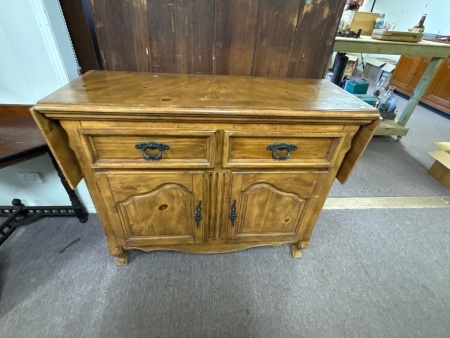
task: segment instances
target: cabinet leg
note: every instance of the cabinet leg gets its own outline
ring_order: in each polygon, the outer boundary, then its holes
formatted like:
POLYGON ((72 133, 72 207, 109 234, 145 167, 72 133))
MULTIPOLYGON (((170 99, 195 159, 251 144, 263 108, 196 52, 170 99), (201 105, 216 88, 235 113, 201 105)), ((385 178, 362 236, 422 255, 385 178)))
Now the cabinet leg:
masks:
POLYGON ((108 248, 111 255, 117 257, 116 265, 121 266, 127 265, 129 256, 129 251, 123 249, 123 247, 117 246, 109 246, 108 248))
POLYGON ((299 242, 299 246, 301 249, 305 249, 305 248, 309 247, 310 242, 309 240, 307 241, 301 241, 299 242))
POLYGON ((290 250, 293 257, 294 258, 301 258, 302 256, 302 252, 298 242, 296 243, 292 243, 290 246, 290 250))
POLYGON ((116 265, 119 266, 124 266, 128 264, 129 252, 130 251, 125 251, 117 257, 116 265))

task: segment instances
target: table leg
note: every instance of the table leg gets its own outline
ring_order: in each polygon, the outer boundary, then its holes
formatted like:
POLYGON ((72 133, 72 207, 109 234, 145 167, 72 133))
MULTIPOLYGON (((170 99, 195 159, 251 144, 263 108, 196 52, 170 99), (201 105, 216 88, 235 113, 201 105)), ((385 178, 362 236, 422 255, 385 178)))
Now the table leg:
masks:
POLYGON ((53 165, 57 172, 62 184, 64 187, 68 195, 76 216, 79 220, 79 221, 83 223, 87 222, 88 218, 88 214, 84 206, 79 199, 79 198, 75 191, 71 189, 65 177, 55 159, 50 151, 49 152, 53 165))
POLYGON ((414 110, 418 104, 420 99, 423 95, 428 87, 436 71, 440 65, 443 59, 439 57, 433 57, 430 62, 425 71, 418 85, 414 91, 406 106, 401 114, 398 119, 397 123, 403 127, 406 125, 414 110))

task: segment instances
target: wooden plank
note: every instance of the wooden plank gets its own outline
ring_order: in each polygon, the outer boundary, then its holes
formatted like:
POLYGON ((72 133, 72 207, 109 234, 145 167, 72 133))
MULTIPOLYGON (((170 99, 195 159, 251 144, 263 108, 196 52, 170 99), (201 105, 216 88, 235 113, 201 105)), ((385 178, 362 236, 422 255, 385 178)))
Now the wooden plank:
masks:
POLYGON ((136 60, 134 48, 132 21, 130 6, 129 1, 115 0, 90 0, 94 18, 95 18, 95 25, 104 69, 111 70, 136 70, 136 60))
POLYGON ((77 58, 83 74, 89 70, 95 70, 99 69, 96 53, 92 39, 91 33, 88 26, 85 15, 82 1, 64 0, 60 0, 59 2, 61 6, 70 36, 77 58))
POLYGON ((374 121, 367 125, 361 126, 359 130, 353 138, 351 147, 345 156, 341 166, 338 172, 336 177, 342 185, 346 182, 356 165, 368 145, 380 123, 381 119, 374 121))
POLYGON ((409 129, 403 126, 399 125, 396 121, 392 120, 383 120, 380 125, 378 129, 376 130, 375 135, 382 136, 389 136, 387 135, 396 136, 403 136, 407 134, 409 130, 409 129))
POLYGON ((216 64, 215 68, 216 74, 231 75, 252 75, 252 68, 254 60, 254 51, 256 45, 260 0, 216 0, 216 64))
POLYGON ((176 51, 176 55, 175 59, 178 73, 213 74, 214 29, 214 1, 206 0, 177 0, 174 10, 175 45, 176 51))
POLYGON ((338 23, 346 1, 334 0, 320 1, 304 1, 302 0, 299 19, 294 40, 293 57, 290 64, 289 77, 310 78, 323 78, 332 48, 338 23))
POLYGON ((58 122, 50 119, 44 115, 33 109, 32 108, 31 113, 59 166, 71 188, 74 190, 83 177, 76 155, 70 147, 68 137, 65 131, 58 122))
POLYGON ((147 11, 149 26, 150 52, 152 61, 151 70, 153 72, 169 72, 173 73, 177 72, 176 61, 175 33, 174 16, 174 4, 165 1, 151 0, 147 0, 147 11))
POLYGON ((130 4, 130 10, 132 21, 132 33, 134 50, 136 66, 136 71, 150 71, 152 62, 151 57, 150 47, 149 28, 147 17, 147 1, 132 1, 130 4))
POLYGON ((292 47, 295 31, 297 25, 300 6, 300 2, 296 1, 283 1, 261 0, 259 19, 258 25, 259 27, 252 75, 257 76, 264 76, 287 77, 289 69, 289 63, 292 56, 292 47))
POLYGON ((450 44, 440 43, 429 41, 422 41, 415 43, 408 42, 386 41, 373 39, 369 36, 361 36, 359 39, 336 37, 333 50, 339 52, 346 52, 380 54, 407 55, 412 56, 435 57, 450 57, 450 44))

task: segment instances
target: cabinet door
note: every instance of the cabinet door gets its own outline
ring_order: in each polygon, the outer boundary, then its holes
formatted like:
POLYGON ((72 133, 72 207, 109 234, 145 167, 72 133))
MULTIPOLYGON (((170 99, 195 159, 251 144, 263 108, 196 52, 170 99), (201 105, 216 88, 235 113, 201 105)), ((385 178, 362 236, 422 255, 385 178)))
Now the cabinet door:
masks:
POLYGON ((424 98, 424 102, 433 104, 433 106, 443 110, 450 113, 450 59, 448 59, 443 62, 432 81, 425 97, 424 98))
POLYGON ((426 70, 430 62, 430 59, 421 58, 420 62, 414 72, 414 76, 411 81, 410 85, 408 89, 413 92, 417 86, 422 77, 426 70))
POLYGON ((411 94, 413 90, 413 87, 411 87, 411 83, 413 80, 417 72, 417 69, 421 62, 421 58, 419 57, 406 56, 402 56, 399 61, 392 77, 390 81, 390 84, 395 86, 402 92, 407 94, 411 94))
POLYGON ((203 242, 204 226, 206 204, 203 198, 203 173, 147 173, 128 171, 124 172, 97 174, 99 185, 107 205, 111 210, 110 215, 113 226, 121 225, 127 244, 131 247, 136 246, 195 243, 203 242))
POLYGON ((306 224, 311 214, 315 211, 314 204, 319 198, 318 190, 322 187, 328 175, 328 172, 274 172, 270 173, 232 173, 231 193, 229 204, 223 209, 228 211, 227 220, 227 240, 234 242, 273 241, 296 240, 302 224, 306 224))

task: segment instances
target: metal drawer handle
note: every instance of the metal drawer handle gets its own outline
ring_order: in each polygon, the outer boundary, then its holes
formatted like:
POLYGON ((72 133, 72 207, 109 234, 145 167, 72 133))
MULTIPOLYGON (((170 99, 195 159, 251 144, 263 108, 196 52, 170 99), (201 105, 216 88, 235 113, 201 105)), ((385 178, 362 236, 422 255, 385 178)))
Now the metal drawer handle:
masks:
POLYGON ((238 216, 237 215, 236 200, 233 200, 233 202, 231 206, 230 220, 233 227, 235 224, 235 222, 238 216))
POLYGON ((199 201, 197 207, 196 206, 195 218, 194 218, 198 228, 202 219, 202 212, 201 201, 199 201))
POLYGON ((137 143, 135 146, 136 149, 140 149, 142 150, 142 154, 145 159, 152 160, 160 160, 162 157, 162 152, 165 150, 169 150, 169 146, 167 144, 154 142, 155 141, 151 141, 149 142, 137 143), (158 150, 158 152, 154 154, 148 154, 147 152, 148 148, 150 150, 158 150))
POLYGON ((297 150, 297 146, 292 144, 282 143, 277 143, 275 144, 271 144, 267 146, 267 150, 273 151, 272 152, 272 158, 278 160, 285 160, 289 158, 291 154, 291 151, 293 151, 297 150), (278 154, 277 151, 286 151, 286 153, 284 154, 278 154))

